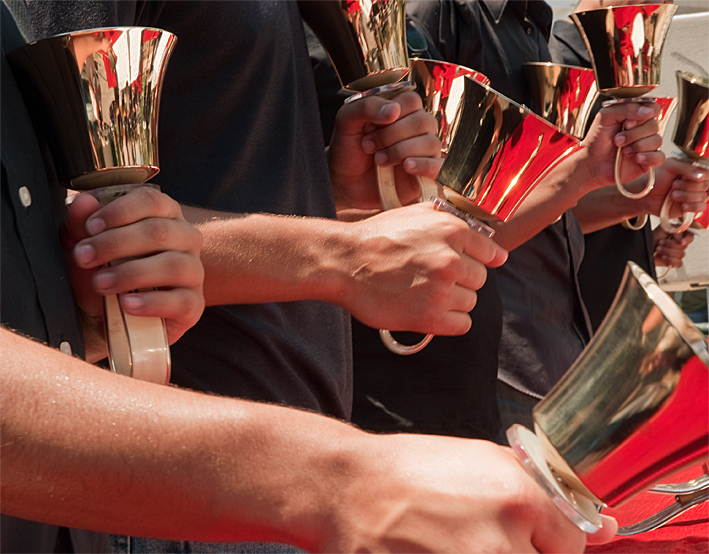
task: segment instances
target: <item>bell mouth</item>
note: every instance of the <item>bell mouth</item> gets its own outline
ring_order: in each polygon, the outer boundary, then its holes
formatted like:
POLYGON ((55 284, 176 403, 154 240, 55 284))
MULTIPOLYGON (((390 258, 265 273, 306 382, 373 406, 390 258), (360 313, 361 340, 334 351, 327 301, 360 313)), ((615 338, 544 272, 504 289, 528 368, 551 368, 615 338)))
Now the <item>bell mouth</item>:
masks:
POLYGON ((600 89, 599 92, 604 95, 616 98, 635 98, 644 95, 658 87, 658 84, 653 84, 651 85, 642 85, 624 86, 600 89))
POLYGON ((351 91, 358 92, 363 92, 373 88, 395 83, 400 81, 406 77, 409 73, 409 68, 394 68, 375 72, 347 84, 344 88, 351 91))
POLYGON ((121 166, 123 167, 106 168, 86 173, 76 177, 71 180, 71 187, 77 190, 89 190, 116 185, 135 184, 144 183, 151 179, 159 173, 159 168, 156 166, 121 166))
POLYGON ((628 262, 628 268, 642 288, 685 343, 703 364, 709 368, 709 346, 702 333, 664 290, 634 262, 628 262))

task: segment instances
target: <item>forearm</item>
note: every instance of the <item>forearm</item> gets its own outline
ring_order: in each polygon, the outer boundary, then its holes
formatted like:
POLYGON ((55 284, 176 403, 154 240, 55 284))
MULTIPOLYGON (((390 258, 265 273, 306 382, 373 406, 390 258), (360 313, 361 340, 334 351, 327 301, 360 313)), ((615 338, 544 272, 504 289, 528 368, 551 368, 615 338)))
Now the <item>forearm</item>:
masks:
POLYGON ((575 206, 578 201, 591 190, 599 186, 598 182, 592 178, 593 173, 588 169, 589 164, 586 149, 582 149, 555 166, 530 193, 510 219, 506 223, 497 222, 492 224, 496 228, 495 241, 508 250, 513 250, 537 234, 560 217, 567 210, 575 206))
POLYGON ((185 207, 185 217, 199 228, 203 235, 202 261, 205 268, 204 292, 207 305, 305 300, 317 300, 336 301, 343 287, 343 276, 348 269, 342 262, 347 259, 352 237, 344 223, 325 219, 257 214, 232 214, 185 207))
POLYGON ((48 523, 129 535, 215 541, 259 540, 290 542, 309 549, 317 548, 330 532, 329 523, 335 519, 338 492, 358 471, 356 450, 364 448, 358 439, 368 436, 338 421, 291 409, 219 398, 146 383, 106 372, 2 329, 2 485, 3 513, 48 523))
POLYGON ((610 185, 591 192, 579 200, 578 204, 573 208, 574 214, 584 234, 588 234, 645 214, 644 204, 641 200, 631 199, 620 194, 615 185, 610 185))

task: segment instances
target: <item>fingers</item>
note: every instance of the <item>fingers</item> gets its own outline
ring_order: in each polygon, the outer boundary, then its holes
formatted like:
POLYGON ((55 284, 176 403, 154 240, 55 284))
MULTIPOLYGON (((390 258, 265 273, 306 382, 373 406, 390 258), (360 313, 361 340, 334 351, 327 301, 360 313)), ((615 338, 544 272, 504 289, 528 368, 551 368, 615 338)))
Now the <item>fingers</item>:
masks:
POLYGON ((439 157, 425 157, 421 158, 417 157, 409 157, 403 161, 402 167, 405 172, 410 175, 428 177, 435 180, 444 162, 443 158, 439 157))
POLYGON ((707 209, 707 203, 709 199, 709 172, 686 162, 680 162, 677 173, 678 177, 672 182, 670 193, 671 200, 678 206, 682 213, 690 212, 699 213, 707 209))
POLYGON ((669 235, 660 229, 660 233, 655 233, 655 261, 660 265, 668 267, 680 267, 685 256, 687 247, 692 243, 694 236, 689 230, 679 234, 669 235))
POLYGON ((662 139, 658 132, 658 125, 657 120, 652 119, 644 123, 635 126, 635 121, 631 120, 624 123, 625 130, 615 135, 614 140, 616 146, 622 149, 623 155, 627 158, 633 159, 636 163, 646 168, 653 167, 659 167, 665 160, 665 155, 659 150, 662 144, 662 139), (630 129, 627 128, 628 124, 632 124, 630 129))
POLYGON ((146 256, 170 250, 198 254, 201 248, 201 236, 198 230, 183 220, 152 217, 117 228, 109 228, 95 235, 81 241, 74 247, 74 254, 77 264, 83 268, 95 268, 114 261, 142 256, 146 256))
MULTIPOLYGON (((441 145, 437 135, 438 125, 435 118, 423 110, 420 97, 415 92, 405 92, 388 101, 381 98, 365 98, 352 104, 361 104, 358 109, 359 121, 365 122, 364 129, 365 134, 362 139, 362 150, 368 154, 375 154, 375 162, 379 165, 397 165, 411 157, 440 157, 441 145), (392 104, 399 106, 397 117, 392 117, 397 111, 392 104), (386 111, 386 116, 381 115, 386 111)), ((353 123, 350 131, 356 131, 360 128, 353 123)), ((351 122, 358 121, 353 110, 351 122)))
POLYGON ((149 217, 155 217, 173 219, 182 218, 182 212, 178 203, 155 188, 149 187, 138 187, 127 194, 114 200, 89 217, 86 224, 87 232, 91 235, 95 235, 106 230, 124 226, 149 217))
POLYGON ((69 248, 73 248, 76 243, 90 236, 86 228, 86 220, 101 207, 98 200, 88 193, 82 193, 73 197, 73 201, 68 207, 62 231, 62 238, 65 245, 69 248))
POLYGON ((363 132, 370 132, 378 126, 388 125, 414 112, 422 107, 421 99, 415 92, 405 92, 392 99, 387 99, 377 96, 371 96, 343 105, 338 112, 336 119, 337 133, 346 136, 357 135, 363 132))
MULTIPOLYGON (((84 294, 90 279, 90 294, 101 296, 122 293, 121 304, 125 312, 133 315, 165 318, 170 344, 176 340, 198 320, 204 307, 203 285, 204 271, 200 258, 202 236, 198 229, 184 220, 179 204, 155 189, 140 187, 100 208, 96 200, 87 194, 78 196, 70 206, 66 217, 65 244, 75 243, 72 251, 74 261, 81 271, 72 280, 76 291, 78 278, 83 279, 80 289, 84 294)), ((88 297, 82 304, 90 305, 88 297)))

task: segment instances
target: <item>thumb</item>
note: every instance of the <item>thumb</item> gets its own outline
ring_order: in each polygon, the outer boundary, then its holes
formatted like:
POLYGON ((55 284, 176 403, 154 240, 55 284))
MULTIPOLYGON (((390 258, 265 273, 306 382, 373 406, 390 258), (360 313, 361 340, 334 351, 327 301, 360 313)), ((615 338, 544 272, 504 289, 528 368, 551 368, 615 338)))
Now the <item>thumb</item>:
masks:
POLYGON ((100 207, 98 200, 88 193, 82 193, 73 197, 73 201, 69 204, 66 215, 62 231, 62 238, 65 246, 71 248, 80 241, 90 236, 86 228, 86 222, 90 215, 96 212, 100 207))
POLYGON ((598 531, 588 534, 587 539, 587 544, 602 544, 611 541, 616 535, 618 528, 617 522, 613 517, 601 514, 602 526, 598 531))

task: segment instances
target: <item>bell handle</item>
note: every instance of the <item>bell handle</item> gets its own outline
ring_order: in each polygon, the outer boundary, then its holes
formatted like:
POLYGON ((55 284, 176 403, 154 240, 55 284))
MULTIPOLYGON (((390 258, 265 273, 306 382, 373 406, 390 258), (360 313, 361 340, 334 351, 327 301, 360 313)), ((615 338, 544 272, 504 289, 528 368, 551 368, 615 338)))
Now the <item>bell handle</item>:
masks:
MULTIPOLYGON (((380 199, 384 210, 394 209, 402 206, 397 194, 396 187, 394 170, 392 166, 383 167, 378 165, 377 168, 378 186, 380 199)), ((380 330, 379 333, 383 343, 391 352, 401 355, 410 355, 421 351, 432 339, 434 335, 430 334, 426 335, 422 341, 414 345, 404 345, 395 340, 389 330, 380 330)), ((421 199, 424 200, 430 197, 438 197, 438 186, 435 181, 426 177, 418 176, 417 180, 421 190, 421 199)))
POLYGON ((160 384, 169 384, 171 369, 170 350, 164 320, 158 317, 133 316, 124 312, 120 307, 120 295, 109 295, 104 298, 104 307, 106 334, 110 353, 109 358, 110 367, 113 372, 135 378, 160 384))
MULTIPOLYGON (((171 358, 165 322, 162 318, 156 317, 133 316, 124 312, 120 304, 120 295, 104 296, 104 315, 106 335, 109 351, 109 364, 113 372, 139 379, 162 384, 169 383, 171 371, 171 358)), ((89 191, 103 206, 141 186, 148 186, 159 190, 159 186, 151 183, 139 183, 135 184, 113 185, 89 191)), ((112 261, 110 265, 118 265, 124 260, 112 261)), ((71 203, 74 197, 68 197, 67 204, 71 203)))
POLYGON ((407 355, 411 355, 419 352, 425 348, 435 335, 431 334, 427 334, 421 341, 413 345, 404 345, 395 340, 389 330, 380 329, 379 332, 380 338, 384 345, 393 353, 404 356, 407 355))
POLYGON ((636 199, 643 198, 653 189, 655 181, 655 171, 653 167, 648 168, 648 180, 643 190, 637 193, 634 193, 625 188, 620 176, 621 174, 621 168, 623 156, 621 148, 618 148, 616 156, 614 177, 616 185, 620 193, 627 198, 636 199))
POLYGON ((636 231, 642 229, 646 224, 648 220, 648 214, 642 214, 635 218, 635 223, 632 223, 630 219, 625 220, 622 222, 622 226, 627 229, 636 231))
POLYGON ((383 210, 388 210, 402 207, 402 203, 399 199, 396 188, 395 175, 393 166, 383 166, 377 165, 377 182, 379 195, 383 210))
POLYGON ((669 215, 673 202, 669 194, 665 197, 660 214, 660 222, 661 228, 669 234, 682 233, 688 229, 695 218, 695 214, 692 212, 685 212, 683 215, 681 224, 676 224, 672 222, 669 215))

